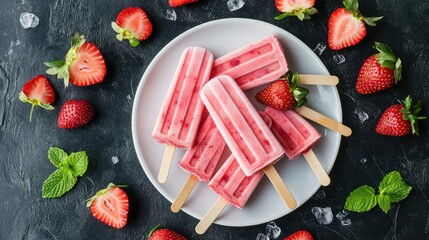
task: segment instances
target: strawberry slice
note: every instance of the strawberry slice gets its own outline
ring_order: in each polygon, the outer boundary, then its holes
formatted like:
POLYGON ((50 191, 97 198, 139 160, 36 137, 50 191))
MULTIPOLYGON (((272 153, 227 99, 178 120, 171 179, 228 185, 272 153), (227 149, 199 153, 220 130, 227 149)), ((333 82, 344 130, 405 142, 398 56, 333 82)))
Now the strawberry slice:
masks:
POLYGON ((304 230, 300 230, 284 239, 285 240, 313 240, 313 238, 309 232, 304 230))
POLYGON ((191 3, 197 2, 200 0, 169 0, 169 5, 172 7, 177 7, 191 3))
POLYGON ((106 74, 106 67, 104 59, 99 50, 94 44, 86 41, 83 35, 76 33, 73 37, 71 43, 71 47, 65 57, 65 61, 53 61, 43 63, 50 68, 45 72, 51 75, 57 75, 57 79, 64 79, 65 88, 67 87, 69 82, 77 86, 86 86, 96 84, 102 82, 106 74))
POLYGON ((127 222, 129 206, 128 195, 119 187, 126 187, 112 184, 114 183, 110 183, 107 188, 101 190, 96 193, 96 195, 89 199, 87 203, 87 207, 90 207, 90 210, 93 216, 102 222, 112 227, 119 229, 125 226, 127 222))
POLYGON ((276 0, 275 4, 277 8, 277 9, 283 13, 275 17, 276 20, 280 20, 285 18, 287 17, 294 16, 298 17, 301 21, 305 19, 310 19, 310 16, 315 14, 318 12, 316 8, 313 7, 315 3, 315 0, 276 0))
POLYGON ((32 106, 30 113, 30 123, 32 119, 32 114, 35 106, 39 106, 45 109, 49 110, 53 110, 55 108, 51 105, 55 99, 55 93, 48 79, 43 75, 38 75, 30 80, 26 83, 24 85, 21 92, 19 94, 19 99, 23 102, 30 103, 32 106))
POLYGON ((339 50, 347 47, 356 45, 364 38, 366 34, 366 30, 365 23, 371 26, 375 26, 377 21, 383 17, 363 17, 358 8, 359 5, 357 0, 346 0, 342 2, 346 8, 340 8, 334 11, 331 15, 329 19, 328 26, 328 44, 331 49, 335 50, 339 50))
POLYGON ((116 22, 112 22, 111 26, 117 33, 116 38, 120 41, 124 40, 128 40, 133 47, 139 46, 140 41, 147 39, 150 35, 152 31, 152 25, 147 15, 143 9, 135 7, 130 7, 125 9, 124 9, 119 13, 117 17, 116 22))

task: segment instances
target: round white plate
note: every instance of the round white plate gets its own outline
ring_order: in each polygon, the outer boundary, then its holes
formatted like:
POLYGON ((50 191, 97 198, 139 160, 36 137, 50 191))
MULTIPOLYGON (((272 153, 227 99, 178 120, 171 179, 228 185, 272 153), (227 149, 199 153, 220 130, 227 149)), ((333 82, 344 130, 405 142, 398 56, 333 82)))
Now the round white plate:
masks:
MULTIPOLYGON (((139 160, 148 178, 160 193, 172 203, 175 197, 187 179, 189 175, 180 169, 177 163, 184 154, 185 149, 176 149, 168 180, 164 185, 156 181, 165 146, 152 139, 151 134, 171 80, 183 50, 190 46, 198 46, 210 50, 216 58, 234 50, 270 35, 276 35, 283 46, 290 69, 299 73, 328 75, 329 73, 318 57, 300 40, 283 29, 261 21, 248 19, 223 19, 202 24, 183 33, 166 45, 157 55, 150 64, 144 74, 137 89, 132 112, 132 132, 135 149, 139 160)), ((247 226, 259 224, 274 220, 291 212, 282 201, 268 179, 264 177, 244 208, 238 209, 232 206, 226 207, 214 223, 229 226, 247 226)), ((303 157, 290 161, 285 158, 275 166, 296 199, 299 206, 309 199, 317 190, 321 186, 303 157)), ((308 86, 311 92, 308 98, 308 106, 324 114, 341 122, 342 118, 341 104, 336 87, 330 86, 308 86)), ((314 123, 314 125, 324 137, 312 148, 326 170, 330 171, 335 161, 340 144, 341 136, 314 123)), ((198 183, 182 210, 199 220, 215 201, 219 197, 208 188, 207 183, 198 183)), ((262 87, 245 91, 256 107, 262 110, 263 106, 254 100, 254 96, 262 87)))

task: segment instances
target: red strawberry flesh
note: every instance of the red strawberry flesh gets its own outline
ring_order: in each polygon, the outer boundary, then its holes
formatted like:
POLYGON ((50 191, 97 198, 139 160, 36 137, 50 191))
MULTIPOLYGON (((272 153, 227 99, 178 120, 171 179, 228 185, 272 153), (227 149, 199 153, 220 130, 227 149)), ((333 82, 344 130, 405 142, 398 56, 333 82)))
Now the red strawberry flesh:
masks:
POLYGON ((335 50, 339 50, 347 47, 355 45, 361 41, 365 37, 366 33, 366 29, 364 23, 360 20, 354 17, 353 14, 344 8, 339 8, 330 15, 328 26, 329 31, 328 38, 328 43, 331 49, 335 50))
POLYGON ((19 95, 19 99, 23 102, 30 103, 32 106, 30 113, 30 123, 32 119, 32 114, 34 110, 35 106, 39 106, 45 109, 52 110, 55 108, 49 104, 54 103, 55 97, 55 93, 47 78, 42 75, 38 75, 24 84, 23 88, 19 95))
POLYGON ((86 86, 95 84, 99 83, 103 81, 106 74, 106 67, 105 62, 100 52, 96 46, 92 43, 87 42, 77 49, 77 57, 68 67, 70 77, 69 81, 73 84, 77 86, 86 86))
POLYGON ((177 7, 191 3, 198 2, 198 0, 169 0, 169 3, 171 7, 177 7))
POLYGON ((285 240, 313 240, 313 238, 309 232, 304 230, 300 230, 284 239, 285 240))

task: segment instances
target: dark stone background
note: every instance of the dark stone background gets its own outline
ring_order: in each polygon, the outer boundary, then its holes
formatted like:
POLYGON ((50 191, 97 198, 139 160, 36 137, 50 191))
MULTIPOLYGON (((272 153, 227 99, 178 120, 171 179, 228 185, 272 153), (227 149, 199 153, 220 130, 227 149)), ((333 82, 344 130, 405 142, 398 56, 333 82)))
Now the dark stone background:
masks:
MULTIPOLYGON (((258 233, 264 233, 266 224, 236 228, 213 225, 204 236, 198 236, 193 230, 198 221, 184 213, 174 214, 169 210, 170 203, 151 185, 140 166, 133 147, 131 128, 131 113, 134 95, 140 79, 151 60, 168 42, 183 32, 199 24, 221 18, 241 17, 259 19, 286 29, 314 49, 318 43, 327 43, 327 25, 329 14, 342 5, 340 1, 317 1, 316 8, 320 11, 312 20, 301 22, 294 17, 278 22, 272 18, 278 14, 273 1, 247 0, 243 8, 233 12, 228 10, 226 0, 202 0, 198 3, 175 9, 177 21, 166 19, 168 0, 145 1, 61 0, 0 0, 0 6, 0 205, 0 239, 144 239, 151 228, 159 223, 193 239, 255 239, 258 233), (18 101, 18 94, 26 81, 45 71, 44 61, 62 58, 68 49, 71 36, 78 31, 98 45, 107 63, 108 73, 102 84, 82 88, 71 86, 65 91, 61 81, 49 76, 58 98, 54 104, 56 108, 53 112, 37 109, 32 123, 28 122, 29 106, 18 101), (41 199, 41 188, 44 180, 55 169, 46 157, 49 146, 60 146, 69 152, 86 150, 90 159, 88 171, 70 192, 57 199, 41 199), (93 218, 83 201, 110 182, 127 184, 131 204, 128 225, 122 230, 111 229, 93 218), (133 48, 126 43, 117 41, 110 25, 122 8, 136 5, 146 11, 155 27, 152 36, 139 47, 133 48), (97 115, 90 125, 71 131, 60 130, 55 123, 59 110, 65 100, 72 99, 88 99, 95 107, 97 115), (40 18, 40 24, 34 28, 24 29, 19 22, 21 12, 32 12, 40 18), (115 166, 110 159, 117 155, 120 161, 115 166)), ((420 99, 429 107, 428 89, 429 41, 429 3, 423 0, 361 1, 361 12, 367 16, 385 15, 376 28, 369 27, 367 36, 359 45, 337 52, 327 49, 320 57, 332 74, 340 77, 341 81, 338 87, 343 106, 344 122, 355 131, 351 137, 343 139, 337 160, 331 173, 332 184, 316 193, 325 195, 323 199, 313 198, 292 213, 274 221, 282 230, 279 240, 300 229, 307 229, 318 239, 429 239, 428 196, 429 139, 428 120, 421 122, 421 136, 394 138, 376 135, 373 129, 384 109, 411 94, 416 99, 420 99), (343 227, 334 215, 341 211, 347 195, 356 187, 365 184, 376 187, 384 174, 397 169, 414 189, 407 199, 393 206, 387 215, 377 208, 367 213, 351 213, 347 216, 353 224, 343 227), (356 93, 354 86, 359 69, 365 58, 374 53, 372 46, 375 41, 385 42, 402 58, 404 65, 404 81, 393 88, 377 94, 362 96, 356 93), (311 211, 314 206, 331 207, 335 218, 330 225, 319 225, 311 211), (332 59, 337 54, 344 55, 345 62, 338 65, 332 59), (365 113, 370 117, 362 122, 358 115, 365 113)), ((429 115, 426 107, 422 113, 429 115)))

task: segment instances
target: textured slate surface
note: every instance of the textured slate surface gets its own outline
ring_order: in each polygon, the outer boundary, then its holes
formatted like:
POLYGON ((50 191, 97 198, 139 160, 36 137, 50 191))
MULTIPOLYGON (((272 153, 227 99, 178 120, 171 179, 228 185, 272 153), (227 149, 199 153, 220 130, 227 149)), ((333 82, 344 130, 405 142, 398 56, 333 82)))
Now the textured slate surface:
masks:
MULTIPOLYGON (((204 236, 198 236, 193 230, 198 221, 184 213, 172 214, 169 209, 170 203, 151 185, 140 166, 133 147, 130 124, 132 104, 139 81, 150 61, 167 43, 182 32, 199 24, 219 18, 242 17, 258 19, 280 26, 295 35, 313 49, 320 43, 327 44, 327 22, 329 14, 342 5, 340 1, 318 1, 316 7, 320 11, 312 20, 301 22, 294 18, 278 21, 272 19, 278 14, 273 1, 247 0, 242 9, 230 12, 226 0, 202 0, 198 3, 175 9, 176 21, 167 19, 169 8, 166 0, 149 1, 55 0, 16 0, 0 2, 0 190, 0 239, 143 239, 152 227, 160 223, 193 239, 255 239, 258 233, 265 233, 266 224, 239 228, 212 226, 204 236), (66 91, 55 77, 49 77, 58 97, 53 112, 36 110, 32 124, 28 120, 29 105, 21 103, 17 97, 25 81, 47 70, 41 62, 61 58, 68 49, 70 36, 77 31, 98 45, 107 63, 108 73, 103 84, 84 88, 70 87, 66 91), (41 188, 44 180, 54 169, 47 159, 47 151, 50 146, 59 146, 69 151, 86 150, 91 161, 87 173, 69 193, 59 199, 47 200, 41 198, 41 188), (131 205, 128 225, 122 230, 111 229, 95 220, 85 206, 84 201, 109 182, 126 183, 131 205), (117 42, 110 25, 120 10, 129 6, 139 6, 146 10, 154 26, 153 35, 135 50, 127 44, 117 42), (56 121, 60 106, 71 97, 91 100, 98 114, 93 122, 85 127, 71 131, 65 131, 57 128, 56 121), (21 12, 32 12, 40 18, 40 24, 34 28, 24 29, 19 22, 21 12), (112 164, 111 156, 118 156, 120 163, 112 164)), ((293 213, 274 221, 282 230, 279 240, 300 229, 308 229, 316 239, 429 239, 428 162, 429 139, 428 120, 421 122, 421 137, 390 138, 376 135, 373 130, 384 108, 411 94, 429 107, 429 84, 427 80, 429 57, 428 2, 421 0, 361 1, 361 11, 368 16, 385 15, 376 28, 368 28, 368 35, 358 46, 337 52, 326 49, 320 57, 331 73, 340 77, 339 91, 343 106, 344 122, 354 130, 352 137, 343 139, 337 161, 331 173, 332 185, 322 189, 314 197, 293 213), (393 170, 398 170, 413 188, 409 197, 386 214, 377 209, 362 214, 350 213, 347 217, 352 224, 344 227, 334 216, 343 209, 344 202, 350 191, 363 184, 376 186, 383 176, 393 170), (386 42, 404 62, 404 81, 392 89, 369 96, 360 96, 354 89, 355 80, 363 60, 375 51, 371 48, 374 41, 386 42), (331 207, 334 217, 332 224, 320 225, 310 210, 314 207, 331 207), (346 60, 338 65, 333 59, 343 56, 346 60)), ((427 107, 423 113, 428 114, 427 107)))

